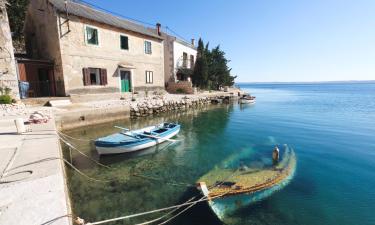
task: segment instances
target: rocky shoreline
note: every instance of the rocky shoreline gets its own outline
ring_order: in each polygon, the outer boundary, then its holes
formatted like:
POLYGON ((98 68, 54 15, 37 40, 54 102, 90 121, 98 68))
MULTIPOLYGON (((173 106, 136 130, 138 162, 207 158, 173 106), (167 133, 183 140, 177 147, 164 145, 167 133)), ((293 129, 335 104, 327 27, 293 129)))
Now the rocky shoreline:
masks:
POLYGON ((130 117, 133 118, 149 116, 150 115, 173 111, 188 109, 193 108, 197 108, 204 105, 215 104, 224 102, 228 102, 234 99, 238 99, 234 96, 224 95, 222 96, 182 96, 184 97, 178 96, 173 96, 172 98, 168 96, 156 96, 148 98, 138 99, 134 102, 130 102, 130 117))

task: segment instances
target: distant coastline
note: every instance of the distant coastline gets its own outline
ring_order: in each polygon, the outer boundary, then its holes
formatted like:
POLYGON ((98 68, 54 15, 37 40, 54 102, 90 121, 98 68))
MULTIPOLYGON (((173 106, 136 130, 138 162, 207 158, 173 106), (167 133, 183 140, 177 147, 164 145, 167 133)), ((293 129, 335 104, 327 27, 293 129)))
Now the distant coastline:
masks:
POLYGON ((307 85, 312 84, 310 85, 317 84, 359 84, 364 83, 362 84, 371 83, 375 83, 375 80, 347 80, 345 81, 308 81, 284 82, 236 82, 235 85, 240 85, 259 84, 264 84, 268 85, 272 84, 289 85, 294 85, 292 84, 298 85, 305 84, 307 85))

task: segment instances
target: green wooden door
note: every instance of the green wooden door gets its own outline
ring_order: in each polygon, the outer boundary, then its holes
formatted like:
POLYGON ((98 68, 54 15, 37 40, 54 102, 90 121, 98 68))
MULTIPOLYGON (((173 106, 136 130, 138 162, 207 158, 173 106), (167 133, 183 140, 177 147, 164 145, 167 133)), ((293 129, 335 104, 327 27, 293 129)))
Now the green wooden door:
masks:
POLYGON ((120 72, 121 76, 121 92, 130 92, 131 88, 130 77, 130 72, 128 71, 122 71, 120 72))

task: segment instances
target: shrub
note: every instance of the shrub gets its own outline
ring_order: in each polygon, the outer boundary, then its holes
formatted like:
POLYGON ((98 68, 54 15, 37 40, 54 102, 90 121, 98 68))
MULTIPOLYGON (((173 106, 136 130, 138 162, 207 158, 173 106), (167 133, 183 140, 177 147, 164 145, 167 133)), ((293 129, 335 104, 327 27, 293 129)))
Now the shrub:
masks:
POLYGON ((179 89, 176 89, 176 93, 181 94, 185 94, 185 90, 181 88, 177 88, 179 89))
POLYGON ((0 104, 10 104, 12 103, 12 99, 10 95, 0 95, 0 104))

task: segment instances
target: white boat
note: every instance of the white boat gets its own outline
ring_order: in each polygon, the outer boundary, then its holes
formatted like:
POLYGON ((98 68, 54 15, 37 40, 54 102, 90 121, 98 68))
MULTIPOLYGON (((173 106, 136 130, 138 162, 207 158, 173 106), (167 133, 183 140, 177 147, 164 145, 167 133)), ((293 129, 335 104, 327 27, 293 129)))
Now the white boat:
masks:
POLYGON ((112 154, 127 153, 132 152, 151 147, 166 141, 171 141, 170 139, 179 133, 180 129, 180 125, 175 123, 163 123, 158 125, 152 126, 137 130, 120 132, 104 137, 100 138, 95 141, 95 145, 99 155, 112 154))
POLYGON ((248 95, 244 95, 239 99, 239 103, 242 104, 253 104, 257 101, 255 99, 257 98, 254 96, 248 95))

